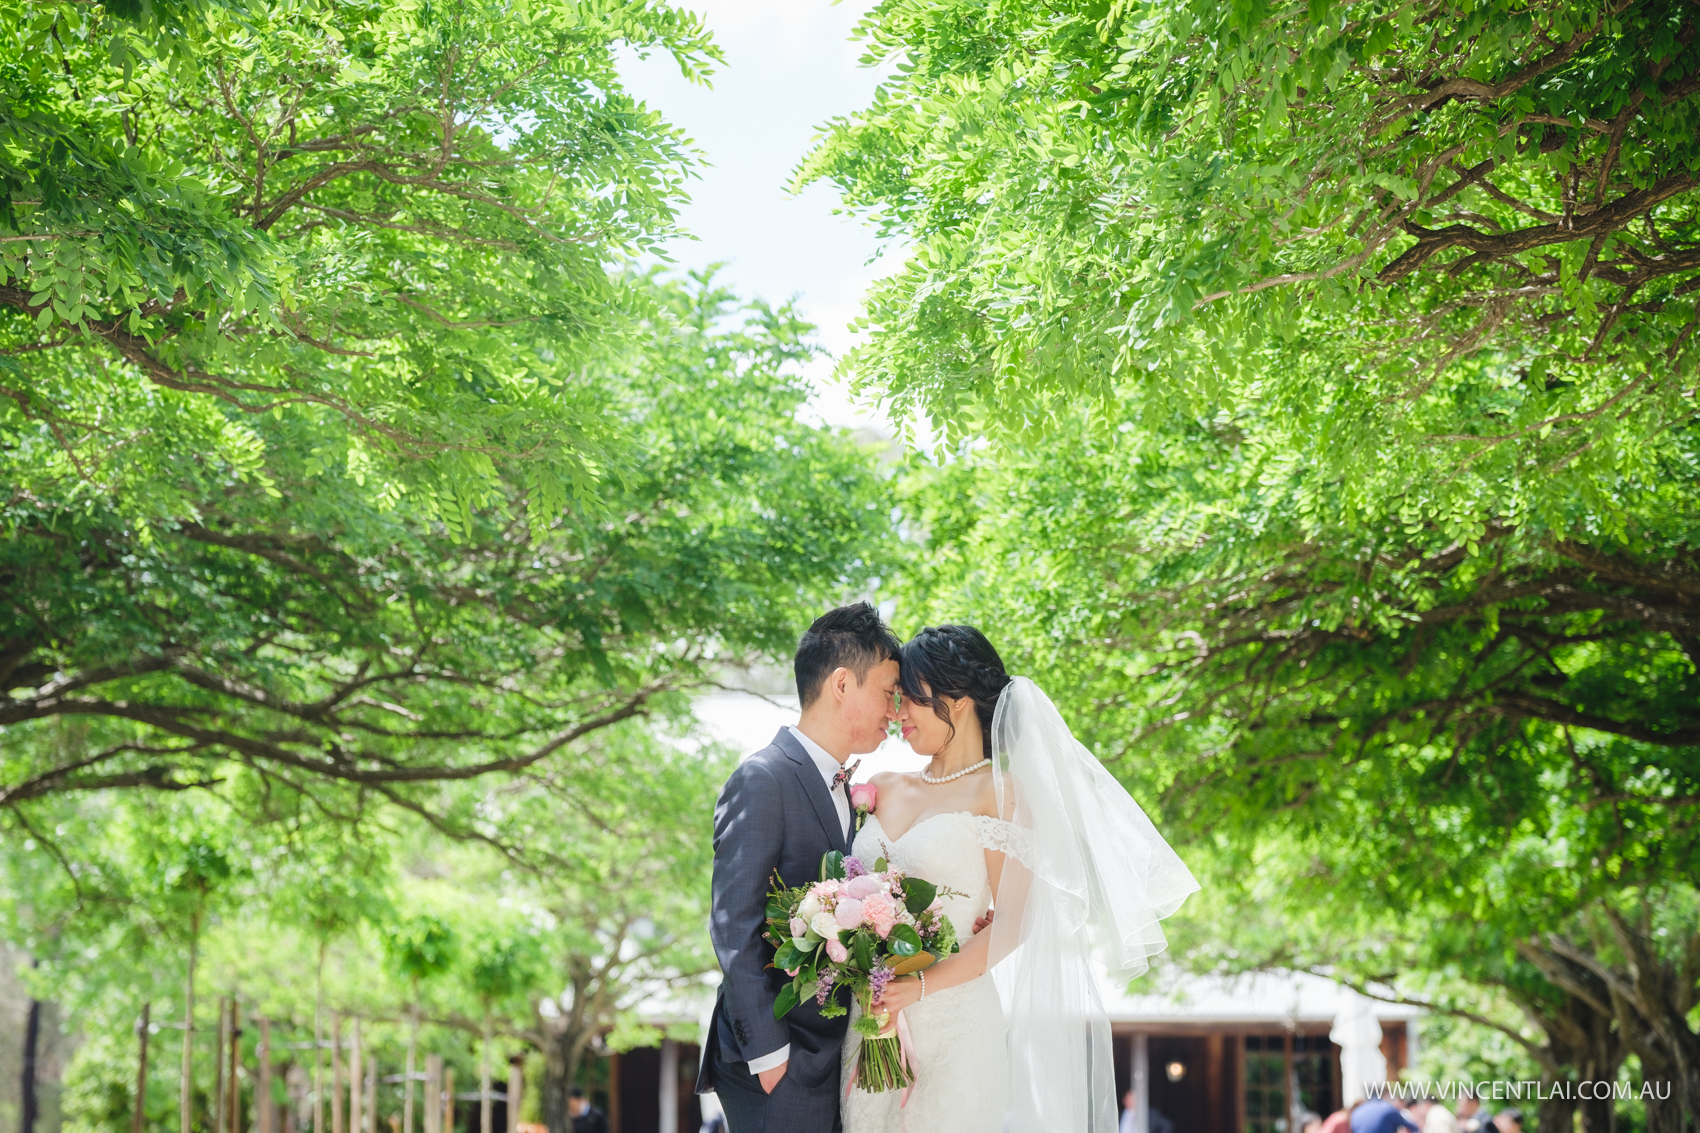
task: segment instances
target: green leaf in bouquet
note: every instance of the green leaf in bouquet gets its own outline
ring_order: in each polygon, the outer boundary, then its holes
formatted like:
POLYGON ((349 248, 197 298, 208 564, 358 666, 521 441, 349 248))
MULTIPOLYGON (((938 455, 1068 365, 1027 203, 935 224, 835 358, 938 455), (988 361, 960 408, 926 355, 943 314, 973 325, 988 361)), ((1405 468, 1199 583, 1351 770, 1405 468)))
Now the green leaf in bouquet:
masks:
POLYGON ((853 1025, 853 1029, 859 1034, 867 1038, 878 1038, 880 1031, 880 1025, 874 1017, 869 1015, 863 1015, 857 1019, 853 1025))
POLYGON ((781 1018, 800 1003, 800 996, 797 986, 793 983, 789 983, 781 989, 775 1000, 774 1007, 774 1016, 776 1020, 781 1018))
POLYGON ((877 857, 873 866, 873 872, 878 873, 884 873, 888 867, 887 859, 883 857, 877 857))
POLYGON ((873 938, 865 930, 856 932, 850 947, 853 962, 858 969, 866 971, 872 967, 873 947, 873 938))
POLYGON ((770 898, 766 907, 766 918, 770 921, 789 921, 789 912, 779 901, 770 898))
POLYGON ((792 941, 788 940, 777 949, 774 959, 775 967, 788 971, 801 966, 809 955, 802 950, 798 949, 792 941))
POLYGON ((937 895, 937 886, 922 879, 910 877, 905 879, 903 883, 905 906, 912 915, 918 915, 928 907, 937 895))
POLYGON ((888 935, 886 943, 891 953, 901 957, 911 957, 922 951, 923 945, 918 933, 911 926, 899 924, 893 927, 888 935))
POLYGON ((799 1002, 815 998, 817 994, 819 983, 818 979, 807 979, 800 982, 797 991, 799 1002))
POLYGON ((844 861, 844 853, 837 851, 829 851, 822 856, 820 867, 820 880, 843 880, 845 876, 844 861))

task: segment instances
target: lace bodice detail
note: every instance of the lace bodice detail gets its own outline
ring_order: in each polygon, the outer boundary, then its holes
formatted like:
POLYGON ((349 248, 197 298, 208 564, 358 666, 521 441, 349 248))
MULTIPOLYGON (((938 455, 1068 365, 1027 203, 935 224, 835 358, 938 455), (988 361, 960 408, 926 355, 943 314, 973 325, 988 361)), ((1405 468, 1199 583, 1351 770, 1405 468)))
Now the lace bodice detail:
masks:
POLYGON ((870 816, 853 841, 853 851, 870 869, 877 858, 884 857, 896 868, 962 895, 943 898, 942 909, 955 926, 959 939, 966 940, 972 934, 973 922, 990 908, 992 893, 983 850, 988 849, 1021 856, 1015 847, 1026 832, 1001 820, 960 811, 923 818, 897 839, 889 838, 877 815, 870 816))

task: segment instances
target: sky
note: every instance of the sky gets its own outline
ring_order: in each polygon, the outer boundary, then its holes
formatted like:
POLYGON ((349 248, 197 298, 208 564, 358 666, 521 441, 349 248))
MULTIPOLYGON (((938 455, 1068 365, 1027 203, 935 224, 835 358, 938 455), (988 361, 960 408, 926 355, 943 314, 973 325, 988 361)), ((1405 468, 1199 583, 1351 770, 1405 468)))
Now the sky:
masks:
MULTIPOLYGON (((707 87, 686 81, 670 58, 625 56, 620 70, 629 90, 691 136, 706 162, 690 185, 691 201, 682 209, 682 225, 697 239, 672 241, 667 250, 682 269, 724 263, 720 278, 742 293, 777 303, 795 297, 804 315, 819 325, 819 343, 837 356, 853 343, 847 325, 858 313, 867 283, 897 264, 895 257, 871 262, 880 248, 870 227, 854 217, 834 215, 838 195, 831 185, 817 183, 795 196, 787 190, 794 171, 824 122, 868 105, 880 75, 857 63, 863 49, 850 35, 869 3, 861 0, 680 0, 680 6, 703 15, 726 59, 707 87)), ((822 359, 808 373, 817 390, 808 416, 833 425, 889 425, 875 407, 853 404, 842 385, 832 380, 833 361, 822 359)))
MULTIPOLYGON (((833 186, 818 183, 795 195, 788 190, 795 169, 826 122, 868 105, 881 74, 858 64, 863 49, 850 35, 870 2, 860 0, 680 0, 681 6, 703 14, 726 59, 707 87, 685 81, 669 58, 625 56, 621 70, 628 89, 690 135, 706 163, 690 186, 691 200, 682 210, 681 223, 696 239, 673 241, 667 249, 681 269, 722 263, 721 279, 746 295, 778 302, 795 297, 804 315, 819 325, 820 344, 838 356, 855 341, 846 326, 858 313, 867 284, 901 262, 896 255, 876 260, 880 247, 871 229, 857 218, 835 214, 838 198, 833 186)), ((768 744, 779 726, 797 721, 796 696, 727 692, 700 698, 695 715, 712 737, 748 754, 768 744)), ((808 415, 828 425, 891 427, 877 407, 855 404, 833 376, 833 361, 823 358, 807 374, 817 389, 808 415)), ((924 763, 900 739, 891 739, 862 762, 857 781, 887 769, 915 770, 924 763)))

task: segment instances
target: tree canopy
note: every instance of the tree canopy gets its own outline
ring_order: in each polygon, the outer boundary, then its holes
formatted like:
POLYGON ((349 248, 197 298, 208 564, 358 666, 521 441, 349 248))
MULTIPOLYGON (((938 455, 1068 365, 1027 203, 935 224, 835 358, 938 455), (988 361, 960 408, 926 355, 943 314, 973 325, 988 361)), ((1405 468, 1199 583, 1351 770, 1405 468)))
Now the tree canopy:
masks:
POLYGON ((239 766, 255 777, 259 794, 341 788, 339 808, 357 811, 365 799, 417 806, 417 784, 532 768, 596 728, 653 710, 721 665, 789 645, 802 612, 877 566, 885 515, 867 459, 853 444, 797 421, 805 327, 788 311, 736 307, 727 292, 708 284, 652 287, 651 343, 605 377, 641 462, 608 479, 596 509, 568 511, 537 531, 515 489, 451 530, 433 509, 376 500, 346 467, 318 465, 312 427, 295 417, 258 420, 270 443, 273 489, 233 479, 204 497, 193 515, 141 525, 112 508, 66 511, 19 499, 7 510, 8 538, 0 543, 1 726, 7 738, 2 802, 9 807, 51 794, 121 787, 173 789, 212 785, 239 766))
POLYGON ((1600 496, 1693 415, 1694 129, 1700 70, 1692 10, 1684 4, 1354 3, 916 3, 888 0, 862 26, 871 57, 899 63, 868 108, 834 124, 802 175, 834 180, 849 204, 913 247, 902 268, 873 289, 866 318, 871 340, 848 364, 863 385, 961 435, 1039 430, 1083 400, 1118 422, 1118 400, 1211 416, 1255 411, 1344 507, 1376 510, 1392 501, 1466 530, 1484 509, 1551 522, 1554 495, 1600 496))
POLYGON ((184 459, 270 489, 268 415, 314 425, 312 460, 346 467, 381 495, 408 494, 455 525, 509 482, 539 529, 629 456, 616 406, 593 377, 644 310, 644 296, 608 268, 670 232, 690 156, 680 135, 619 86, 615 47, 665 52, 699 76, 714 57, 698 19, 658 3, 455 3, 30 4, 0 14, 0 391, 8 408, 0 428, 18 485, 53 500, 102 500, 143 516, 175 514, 199 501, 174 466, 184 459))

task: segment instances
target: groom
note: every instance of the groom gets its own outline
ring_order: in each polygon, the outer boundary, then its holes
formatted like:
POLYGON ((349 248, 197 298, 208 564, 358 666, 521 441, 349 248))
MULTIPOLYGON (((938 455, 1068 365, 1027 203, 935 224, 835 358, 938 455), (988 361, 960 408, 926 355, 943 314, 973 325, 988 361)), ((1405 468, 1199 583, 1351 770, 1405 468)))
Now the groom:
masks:
POLYGON ((815 881, 823 853, 850 850, 851 810, 842 768, 849 757, 874 751, 895 718, 899 642, 866 602, 834 609, 815 621, 799 642, 794 665, 801 712, 797 726, 780 729, 773 742, 744 761, 725 783, 715 813, 711 937, 724 974, 705 1047, 696 1091, 716 1090, 732 1133, 828 1133, 839 1129, 840 1049, 848 1019, 824 1019, 811 999, 776 1021, 773 1003, 787 976, 768 967, 774 951, 763 939, 767 893, 775 870, 788 886, 815 881))

